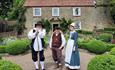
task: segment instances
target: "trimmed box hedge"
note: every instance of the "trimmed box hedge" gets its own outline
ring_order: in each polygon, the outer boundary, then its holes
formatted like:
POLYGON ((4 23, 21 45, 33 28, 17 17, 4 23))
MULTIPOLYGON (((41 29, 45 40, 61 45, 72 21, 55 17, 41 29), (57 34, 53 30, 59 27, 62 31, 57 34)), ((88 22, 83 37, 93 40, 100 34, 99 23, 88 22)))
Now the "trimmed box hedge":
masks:
POLYGON ((99 40, 97 40, 93 39, 95 40, 90 40, 87 44, 87 50, 94 53, 99 54, 101 54, 107 51, 107 48, 106 43, 103 42, 99 40))
POLYGON ((95 57, 89 62, 87 69, 88 70, 115 70, 115 56, 111 55, 99 55, 95 57))
POLYGON ((110 54, 115 56, 115 47, 111 49, 110 54))
POLYGON ((6 53, 5 49, 6 49, 7 46, 3 45, 0 45, 0 53, 6 53))
POLYGON ((111 42, 112 36, 112 35, 107 33, 103 33, 99 35, 95 38, 98 40, 100 40, 106 42, 111 42))
POLYGON ((10 54, 15 55, 21 54, 28 50, 29 48, 29 44, 30 44, 29 40, 25 39, 21 39, 23 40, 17 40, 14 42, 9 43, 6 48, 6 52, 10 54))
POLYGON ((0 70, 22 70, 22 68, 20 66, 9 61, 4 60, 0 60, 0 70))

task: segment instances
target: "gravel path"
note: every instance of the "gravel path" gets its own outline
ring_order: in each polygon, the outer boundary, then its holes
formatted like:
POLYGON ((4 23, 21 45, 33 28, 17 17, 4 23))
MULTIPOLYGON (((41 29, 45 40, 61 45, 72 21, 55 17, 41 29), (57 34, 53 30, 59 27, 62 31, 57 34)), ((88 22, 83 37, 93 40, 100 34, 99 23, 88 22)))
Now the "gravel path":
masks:
MULTIPOLYGON (((22 55, 13 56, 11 55, 5 56, 2 58, 13 62, 14 63, 18 64, 19 65, 24 69, 22 70, 35 70, 34 67, 33 63, 31 59, 31 53, 30 52, 22 55)), ((89 53, 86 51, 82 49, 78 50, 80 51, 81 66, 81 69, 79 70, 87 70, 87 65, 90 60, 96 55, 89 53)), ((66 70, 64 66, 62 69, 54 69, 55 67, 55 65, 52 59, 51 55, 51 51, 52 50, 49 49, 45 50, 45 58, 46 58, 45 62, 45 66, 46 70, 66 70)))

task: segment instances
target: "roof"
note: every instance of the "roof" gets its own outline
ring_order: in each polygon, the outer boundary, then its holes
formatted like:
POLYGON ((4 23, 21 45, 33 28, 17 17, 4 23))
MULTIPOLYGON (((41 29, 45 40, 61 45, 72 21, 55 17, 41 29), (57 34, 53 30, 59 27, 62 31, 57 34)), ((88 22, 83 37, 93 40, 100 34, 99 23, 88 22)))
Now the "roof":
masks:
POLYGON ((27 7, 55 7, 60 6, 65 7, 68 6, 66 7, 73 6, 93 6, 94 5, 93 2, 94 4, 93 0, 26 0, 24 6, 27 7))

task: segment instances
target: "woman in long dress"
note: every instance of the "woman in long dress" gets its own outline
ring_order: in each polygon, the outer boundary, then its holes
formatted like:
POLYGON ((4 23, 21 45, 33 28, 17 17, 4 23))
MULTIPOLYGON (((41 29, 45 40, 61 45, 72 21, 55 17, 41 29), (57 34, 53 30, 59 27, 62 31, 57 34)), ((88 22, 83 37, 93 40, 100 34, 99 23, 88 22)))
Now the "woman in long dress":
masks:
POLYGON ((69 39, 68 40, 68 41, 65 52, 65 66, 70 69, 80 69, 80 61, 79 52, 77 44, 78 33, 75 31, 75 23, 73 23, 69 25, 70 35, 69 39))

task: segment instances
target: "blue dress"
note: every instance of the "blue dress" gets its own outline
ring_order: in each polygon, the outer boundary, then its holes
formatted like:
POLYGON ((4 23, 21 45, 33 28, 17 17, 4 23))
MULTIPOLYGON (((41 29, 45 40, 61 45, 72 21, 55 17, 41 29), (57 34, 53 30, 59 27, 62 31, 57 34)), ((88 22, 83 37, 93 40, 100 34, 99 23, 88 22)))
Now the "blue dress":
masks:
MULTIPOLYGON (((78 46, 77 46, 77 38, 78 38, 78 33, 75 31, 70 32, 70 37, 69 40, 73 40, 74 43, 73 43, 73 45, 70 45, 70 46, 66 46, 66 49, 68 47, 70 48, 71 47, 72 49, 69 49, 69 51, 66 51, 67 56, 65 56, 65 59, 67 58, 68 59, 69 56, 68 56, 69 54, 68 53, 71 53, 69 61, 68 60, 65 60, 65 66, 70 68, 70 69, 80 69, 80 57, 79 56, 78 46)), ((69 43, 69 42, 68 42, 69 43)), ((67 50, 68 50, 68 49, 67 50)))

